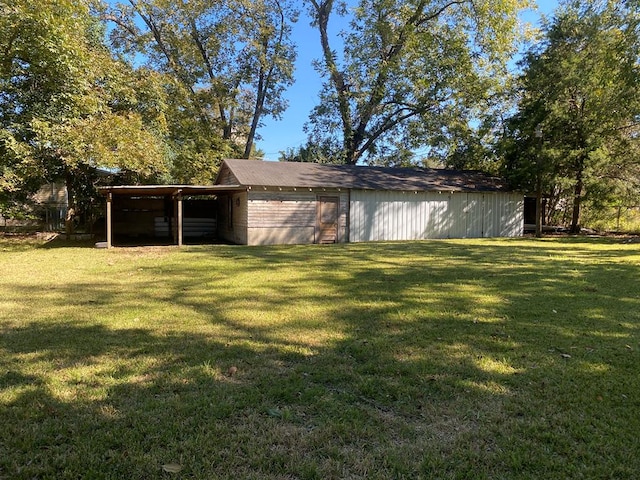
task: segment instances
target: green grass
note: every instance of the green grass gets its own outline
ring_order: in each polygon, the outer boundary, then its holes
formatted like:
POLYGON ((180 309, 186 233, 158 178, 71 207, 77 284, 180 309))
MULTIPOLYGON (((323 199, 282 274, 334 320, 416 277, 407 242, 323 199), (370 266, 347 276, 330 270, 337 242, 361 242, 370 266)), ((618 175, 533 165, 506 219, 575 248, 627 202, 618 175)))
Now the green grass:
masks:
POLYGON ((221 246, 162 247, 101 250, 70 244, 0 241, 0 479, 225 479, 441 478, 498 479, 636 478, 640 469, 640 244, 613 239, 477 240, 323 246, 251 247, 221 246))

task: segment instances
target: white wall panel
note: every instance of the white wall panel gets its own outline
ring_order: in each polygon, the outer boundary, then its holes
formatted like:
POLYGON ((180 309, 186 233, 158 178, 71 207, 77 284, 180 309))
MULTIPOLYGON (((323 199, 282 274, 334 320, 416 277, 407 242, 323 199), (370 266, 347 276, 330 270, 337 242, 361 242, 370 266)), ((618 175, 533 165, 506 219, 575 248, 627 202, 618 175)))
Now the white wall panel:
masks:
POLYGON ((466 230, 464 238, 474 238, 483 237, 485 232, 484 227, 483 210, 484 212, 484 195, 477 193, 466 193, 467 200, 467 204, 465 208, 466 214, 466 230))
POLYGON ((449 197, 449 209, 446 220, 449 224, 448 236, 452 238, 463 238, 467 237, 467 193, 453 193, 448 195, 449 197))
POLYGON ((484 195, 482 220, 483 220, 483 237, 496 237, 500 235, 503 211, 502 204, 509 200, 503 195, 489 193, 484 195))
POLYGON ((522 235, 524 223, 524 198, 522 195, 514 194, 509 194, 503 203, 503 220, 499 234, 499 236, 508 236, 510 237, 522 235))
POLYGON ((413 240, 435 238, 463 238, 507 236, 518 236, 522 234, 523 222, 523 196, 517 194, 456 192, 452 193, 424 192, 389 192, 353 190, 351 194, 350 211, 350 242, 372 241, 413 240))

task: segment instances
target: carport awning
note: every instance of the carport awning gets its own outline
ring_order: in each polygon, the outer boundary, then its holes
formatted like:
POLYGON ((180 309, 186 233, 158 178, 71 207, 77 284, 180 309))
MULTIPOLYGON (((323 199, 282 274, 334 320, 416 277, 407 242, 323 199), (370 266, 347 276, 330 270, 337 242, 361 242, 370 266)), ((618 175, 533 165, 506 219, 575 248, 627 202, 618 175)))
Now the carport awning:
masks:
POLYGON ((169 195, 174 196, 215 195, 220 192, 246 190, 246 188, 239 185, 154 185, 131 186, 127 185, 125 186, 107 186, 98 188, 101 194, 106 195, 110 194, 132 196, 165 196, 169 195))
POLYGON ((142 197, 170 196, 173 198, 177 220, 176 230, 177 238, 177 244, 182 246, 183 234, 183 208, 182 201, 183 197, 194 196, 214 196, 221 192, 246 191, 248 188, 238 185, 206 185, 202 186, 194 185, 154 185, 132 186, 107 186, 98 188, 99 192, 107 197, 106 211, 107 243, 109 249, 112 245, 112 216, 111 214, 112 200, 114 196, 142 197))

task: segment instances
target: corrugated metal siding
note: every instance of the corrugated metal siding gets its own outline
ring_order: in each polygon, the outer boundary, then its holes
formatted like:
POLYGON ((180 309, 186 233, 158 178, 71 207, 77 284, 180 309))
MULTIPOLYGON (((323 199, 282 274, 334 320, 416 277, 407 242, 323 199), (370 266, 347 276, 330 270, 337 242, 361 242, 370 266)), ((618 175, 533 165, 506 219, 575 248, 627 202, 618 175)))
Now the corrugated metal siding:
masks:
POLYGON ((352 190, 350 208, 350 241, 355 242, 371 241, 414 240, 436 238, 463 238, 509 236, 518 236, 522 234, 523 222, 523 196, 518 194, 492 193, 473 193, 401 192, 352 190))
POLYGON ((523 195, 513 194, 505 195, 504 194, 505 200, 502 204, 501 217, 502 219, 501 228, 498 236, 507 237, 514 237, 523 235, 524 223, 524 199, 523 195))

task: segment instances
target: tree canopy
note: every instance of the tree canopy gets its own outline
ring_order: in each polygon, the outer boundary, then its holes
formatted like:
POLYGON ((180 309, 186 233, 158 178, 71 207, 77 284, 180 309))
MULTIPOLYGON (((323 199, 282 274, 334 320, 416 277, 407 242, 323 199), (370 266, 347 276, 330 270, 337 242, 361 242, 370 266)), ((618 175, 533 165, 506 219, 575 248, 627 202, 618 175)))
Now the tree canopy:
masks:
POLYGON ((287 0, 235 0, 224 2, 193 1, 176 3, 163 0, 127 0, 103 11, 103 18, 116 25, 110 37, 119 51, 134 55, 148 67, 170 76, 174 80, 172 98, 173 102, 169 125, 176 165, 173 175, 187 181, 197 180, 197 172, 208 172, 209 181, 213 178, 220 159, 226 156, 249 158, 254 152, 258 129, 265 116, 279 117, 286 107, 282 92, 292 83, 295 48, 290 38, 291 26, 298 16, 287 0))
POLYGON ((517 13, 528 4, 525 0, 402 0, 360 0, 355 8, 349 9, 331 0, 309 0, 313 21, 319 33, 323 56, 317 67, 326 79, 319 104, 312 113, 309 130, 315 143, 328 145, 344 162, 353 164, 363 160, 393 162, 393 158, 405 158, 408 151, 433 143, 454 123, 474 118, 478 108, 499 84, 498 80, 506 71, 506 62, 514 52, 521 32, 517 13), (328 22, 337 15, 349 15, 349 30, 340 33, 341 55, 337 52, 328 22))
POLYGON ((544 40, 529 51, 523 60, 524 72, 521 78, 522 90, 517 112, 508 122, 509 134, 506 141, 506 173, 523 186, 531 186, 541 176, 549 200, 567 215, 572 231, 579 232, 581 208, 585 201, 596 209, 607 203, 640 194, 640 162, 639 151, 640 117, 640 19, 638 5, 630 2, 583 2, 573 1, 564 5, 544 27, 544 40))
POLYGON ((160 175, 166 170, 165 153, 161 137, 165 125, 162 90, 158 89, 152 72, 134 71, 125 64, 113 58, 103 43, 104 33, 101 26, 91 14, 88 3, 68 0, 1 0, 0 5, 0 48, 3 54, 0 70, 0 201, 5 210, 30 194, 44 181, 59 178, 66 179, 71 211, 81 209, 80 192, 86 189, 88 172, 94 167, 112 167, 134 172, 141 177, 160 175))

